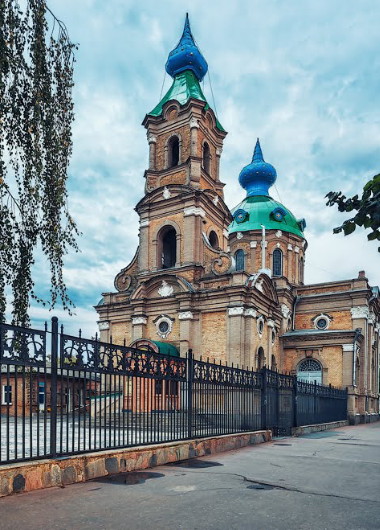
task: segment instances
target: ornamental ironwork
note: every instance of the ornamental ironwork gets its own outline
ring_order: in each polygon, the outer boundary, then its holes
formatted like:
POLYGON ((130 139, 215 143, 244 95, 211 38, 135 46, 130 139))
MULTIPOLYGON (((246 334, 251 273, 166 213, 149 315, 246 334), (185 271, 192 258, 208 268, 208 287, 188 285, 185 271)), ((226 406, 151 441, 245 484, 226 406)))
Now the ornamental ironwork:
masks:
POLYGON ((90 340, 61 334, 61 353, 60 358, 61 368, 70 369, 92 371, 104 373, 124 374, 129 376, 166 379, 171 379, 177 381, 186 381, 186 359, 167 356, 150 351, 139 350, 125 346, 100 342, 96 340, 90 340))
POLYGON ((17 327, 5 324, 0 324, 0 333, 1 337, 0 344, 0 364, 24 365, 29 366, 45 366, 46 362, 46 331, 41 331, 27 328, 17 327))

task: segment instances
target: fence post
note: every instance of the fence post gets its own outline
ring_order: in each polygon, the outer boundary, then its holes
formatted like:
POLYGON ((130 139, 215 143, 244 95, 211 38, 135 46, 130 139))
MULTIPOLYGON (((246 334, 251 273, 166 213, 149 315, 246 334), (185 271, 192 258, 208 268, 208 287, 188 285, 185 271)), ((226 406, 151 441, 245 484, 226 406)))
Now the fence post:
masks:
POLYGON ((192 438, 192 433, 193 411, 193 370, 194 366, 193 359, 193 354, 192 349, 189 349, 187 356, 187 407, 188 429, 188 438, 192 438))
POLYGON ((261 368, 262 384, 261 405, 261 419, 262 429, 266 429, 268 428, 267 421, 267 372, 266 368, 261 368))
POLYGON ((294 427, 298 427, 298 392, 297 379, 297 375, 293 376, 293 412, 294 416, 293 417, 293 421, 294 427))
POLYGON ((57 379, 58 357, 58 317, 52 317, 51 322, 52 322, 51 333, 51 396, 50 435, 50 453, 52 457, 56 457, 57 451, 56 447, 57 433, 57 379))
POLYGON ((317 412, 317 383, 315 379, 314 382, 314 416, 313 423, 317 423, 319 422, 319 418, 317 412))

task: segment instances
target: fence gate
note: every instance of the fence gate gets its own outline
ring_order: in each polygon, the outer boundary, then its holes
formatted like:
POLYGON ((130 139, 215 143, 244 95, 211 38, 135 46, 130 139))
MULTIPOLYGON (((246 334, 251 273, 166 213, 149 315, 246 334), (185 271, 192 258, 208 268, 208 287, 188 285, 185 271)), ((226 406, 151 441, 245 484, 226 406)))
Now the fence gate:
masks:
POLYGON ((272 430, 274 436, 286 436, 291 435, 291 429, 294 424, 294 377, 278 373, 265 368, 261 370, 263 379, 262 400, 262 422, 263 428, 272 430))

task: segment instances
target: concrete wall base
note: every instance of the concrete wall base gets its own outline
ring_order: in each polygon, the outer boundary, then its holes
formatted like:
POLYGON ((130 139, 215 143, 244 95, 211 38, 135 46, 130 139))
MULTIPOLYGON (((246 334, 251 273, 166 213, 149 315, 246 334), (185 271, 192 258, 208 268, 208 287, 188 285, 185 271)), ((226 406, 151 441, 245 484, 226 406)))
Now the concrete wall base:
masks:
POLYGON ((311 433, 334 429, 346 426, 350 423, 346 420, 341 420, 343 421, 338 421, 327 423, 311 425, 296 427, 292 428, 292 436, 300 436, 311 433))
POLYGON ((39 489, 76 483, 121 472, 141 470, 188 459, 223 452, 270 441, 272 437, 271 431, 267 430, 184 441, 140 447, 99 452, 53 459, 47 459, 30 462, 4 465, 0 467, 0 498, 14 493, 27 492, 39 489))
POLYGON ((351 425, 355 425, 369 423, 380 421, 380 415, 377 413, 367 413, 363 414, 349 414, 348 418, 350 426, 351 425))

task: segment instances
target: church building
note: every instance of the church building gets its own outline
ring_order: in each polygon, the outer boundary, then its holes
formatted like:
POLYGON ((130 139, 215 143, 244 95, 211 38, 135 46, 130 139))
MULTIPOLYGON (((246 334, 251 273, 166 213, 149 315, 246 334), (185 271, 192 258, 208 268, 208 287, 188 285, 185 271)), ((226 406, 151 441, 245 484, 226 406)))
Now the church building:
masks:
POLYGON ((187 16, 183 34, 178 44, 169 54, 165 69, 173 79, 171 87, 154 109, 144 117, 143 125, 146 129, 149 148, 149 166, 145 173, 145 194, 135 207, 139 217, 139 245, 132 260, 115 278, 115 292, 105 293, 97 307, 101 340, 149 349, 169 355, 182 356, 191 348, 195 356, 257 370, 265 367, 295 374, 301 379, 338 387, 348 387, 349 397, 348 412, 352 424, 379 419, 379 359, 380 299, 378 287, 371 287, 363 270, 353 279, 310 285, 304 285, 304 272, 307 243, 304 233, 306 221, 296 218, 284 205, 270 197, 270 189, 277 179, 276 169, 265 161, 259 139, 255 145, 252 161, 241 170, 238 180, 246 192, 244 200, 231 210, 226 206, 219 171, 224 139, 227 134, 203 94, 200 84, 209 66, 195 44, 187 16))

